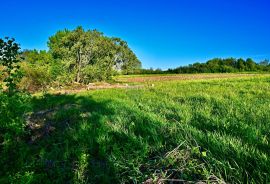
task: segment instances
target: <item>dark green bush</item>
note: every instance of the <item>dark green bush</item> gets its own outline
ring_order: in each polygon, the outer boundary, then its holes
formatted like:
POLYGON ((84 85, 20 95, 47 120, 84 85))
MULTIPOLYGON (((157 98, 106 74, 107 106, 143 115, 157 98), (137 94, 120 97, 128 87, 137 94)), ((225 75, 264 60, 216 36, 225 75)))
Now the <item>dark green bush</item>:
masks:
POLYGON ((29 104, 30 96, 26 94, 20 93, 16 93, 12 96, 10 96, 6 93, 2 92, 0 92, 0 139, 1 145, 5 145, 8 141, 12 141, 15 137, 20 135, 23 133, 25 124, 25 120, 23 118, 25 114, 30 108, 29 104))

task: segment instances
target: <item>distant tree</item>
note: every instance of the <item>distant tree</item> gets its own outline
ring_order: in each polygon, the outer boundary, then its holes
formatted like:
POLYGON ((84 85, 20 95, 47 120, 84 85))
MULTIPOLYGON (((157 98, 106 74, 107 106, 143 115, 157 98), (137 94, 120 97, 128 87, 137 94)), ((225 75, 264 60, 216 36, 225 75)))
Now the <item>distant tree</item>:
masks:
POLYGON ((226 58, 228 59, 223 59, 223 61, 224 65, 229 66, 233 68, 235 68, 237 63, 237 60, 234 58, 226 58))
POLYGON ((220 67, 221 59, 217 58, 214 58, 214 59, 207 61, 206 64, 209 69, 209 71, 213 73, 220 72, 220 67))
POLYGON ((266 59, 262 61, 258 64, 261 66, 268 66, 270 63, 268 62, 270 61, 266 59))
POLYGON ((256 63, 250 58, 249 57, 246 61, 246 66, 248 71, 255 71, 256 69, 256 63))
POLYGON ((245 60, 241 58, 237 60, 237 64, 236 64, 239 71, 245 71, 246 70, 245 61, 245 60))

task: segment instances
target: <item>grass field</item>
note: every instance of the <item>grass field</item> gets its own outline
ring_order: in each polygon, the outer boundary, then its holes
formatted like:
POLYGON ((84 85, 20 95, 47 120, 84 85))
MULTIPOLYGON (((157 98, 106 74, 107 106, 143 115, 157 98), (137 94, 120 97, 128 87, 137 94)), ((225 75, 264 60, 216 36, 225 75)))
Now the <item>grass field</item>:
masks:
POLYGON ((201 182, 234 183, 270 183, 270 75, 258 75, 226 77, 215 74, 215 77, 201 77, 204 75, 190 75, 193 80, 174 78, 174 80, 141 80, 145 76, 140 76, 140 81, 133 77, 123 78, 118 79, 123 82, 151 82, 151 84, 138 89, 110 89, 87 91, 74 94, 56 94, 34 95, 29 103, 30 109, 24 116, 27 122, 25 129, 28 133, 16 138, 16 143, 4 142, 0 148, 1 159, 0 183, 143 183, 168 183, 174 181, 180 183, 203 181, 201 182))

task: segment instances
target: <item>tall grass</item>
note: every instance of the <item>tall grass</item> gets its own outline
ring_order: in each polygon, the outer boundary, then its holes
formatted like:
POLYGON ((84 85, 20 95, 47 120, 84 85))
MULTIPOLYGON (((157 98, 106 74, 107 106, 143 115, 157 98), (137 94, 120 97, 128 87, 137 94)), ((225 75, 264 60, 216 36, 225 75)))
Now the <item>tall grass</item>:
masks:
POLYGON ((92 91, 73 95, 47 95, 34 97, 31 103, 34 110, 31 121, 41 126, 35 130, 31 130, 22 138, 18 140, 16 150, 0 150, 1 157, 5 162, 1 161, 0 183, 28 183, 123 183, 162 182, 176 181, 181 182, 211 181, 235 183, 269 183, 270 167, 270 147, 269 143, 270 135, 270 77, 255 77, 250 78, 189 81, 169 81, 157 82, 142 89, 116 89, 92 91), (32 139, 34 135, 39 135, 36 139, 32 139))

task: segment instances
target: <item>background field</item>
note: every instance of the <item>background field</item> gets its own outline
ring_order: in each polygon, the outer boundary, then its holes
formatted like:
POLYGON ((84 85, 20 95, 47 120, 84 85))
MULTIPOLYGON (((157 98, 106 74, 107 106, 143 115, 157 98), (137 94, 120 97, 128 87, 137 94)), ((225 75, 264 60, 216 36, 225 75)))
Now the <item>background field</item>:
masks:
POLYGON ((124 75, 116 76, 114 79, 115 81, 131 83, 135 83, 154 82, 164 81, 187 80, 193 80, 212 79, 221 79, 226 78, 224 79, 233 78, 240 78, 258 76, 270 76, 269 74, 265 73, 266 74, 254 73, 206 73, 204 74, 155 74, 135 75, 124 75))
POLYGON ((143 83, 144 88, 106 89, 81 92, 76 94, 56 94, 36 95, 29 101, 28 110, 22 113, 28 125, 24 128, 29 132, 25 135, 17 137, 17 143, 5 143, 1 153, 0 183, 20 182, 31 183, 89 183, 126 183, 184 181, 201 181, 239 183, 269 183, 270 167, 269 153, 270 129, 270 75, 204 74, 202 75, 174 75, 173 80, 168 76, 133 77, 119 77, 118 81, 130 83, 143 83))

